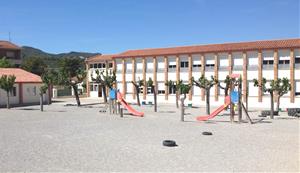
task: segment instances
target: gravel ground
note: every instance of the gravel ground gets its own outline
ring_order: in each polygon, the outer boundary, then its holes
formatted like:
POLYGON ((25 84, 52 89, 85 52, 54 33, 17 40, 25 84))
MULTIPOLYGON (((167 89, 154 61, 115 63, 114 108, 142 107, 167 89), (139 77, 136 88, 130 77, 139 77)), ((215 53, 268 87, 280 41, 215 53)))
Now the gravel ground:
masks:
MULTIPOLYGON (((146 117, 142 118, 125 115, 123 119, 118 116, 97 112, 102 105, 93 105, 81 107, 64 107, 65 102, 59 102, 45 107, 45 112, 40 112, 36 106, 14 108, 10 110, 0 109, 0 172, 32 171, 36 172, 47 171, 119 171, 123 172, 160 171, 172 172, 177 171, 227 171, 231 172, 250 171, 278 171, 285 172, 290 171, 299 172, 299 119, 290 118, 284 113, 272 120, 268 118, 262 119, 257 117, 258 113, 251 111, 250 115, 256 123, 251 125, 247 123, 230 123, 227 113, 207 122, 195 122, 195 116, 204 114, 205 108, 190 108, 186 110, 186 122, 180 122, 179 110, 172 105, 163 105, 158 107, 159 112, 153 113, 153 107, 147 106, 142 107, 146 117), (166 139, 176 140, 178 147, 164 147, 161 142, 166 139), (205 136, 200 133, 207 131, 213 132, 213 136, 205 136)), ((83 103, 88 103, 88 99, 83 99, 83 103)))

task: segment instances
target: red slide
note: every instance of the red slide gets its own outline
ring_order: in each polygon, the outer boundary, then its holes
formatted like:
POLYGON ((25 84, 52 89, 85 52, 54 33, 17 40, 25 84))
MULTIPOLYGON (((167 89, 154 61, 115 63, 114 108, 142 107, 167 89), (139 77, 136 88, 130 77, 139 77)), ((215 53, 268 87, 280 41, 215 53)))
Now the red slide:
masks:
POLYGON ((227 108, 230 103, 230 98, 228 95, 225 99, 225 104, 221 106, 209 115, 205 116, 198 116, 197 119, 199 121, 204 121, 214 118, 216 116, 225 109, 227 108))
POLYGON ((119 92, 118 91, 117 96, 118 100, 124 107, 125 108, 127 109, 129 113, 133 114, 135 116, 143 117, 144 115, 144 113, 143 112, 139 112, 132 108, 123 98, 121 93, 119 92))

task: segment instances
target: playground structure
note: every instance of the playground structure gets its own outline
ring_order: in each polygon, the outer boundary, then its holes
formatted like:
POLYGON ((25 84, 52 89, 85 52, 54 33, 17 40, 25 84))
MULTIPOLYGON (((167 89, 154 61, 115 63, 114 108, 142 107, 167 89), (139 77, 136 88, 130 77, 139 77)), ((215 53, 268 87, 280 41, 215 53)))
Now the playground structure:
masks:
POLYGON ((203 116, 198 116, 196 119, 199 121, 206 121, 215 117, 224 110, 230 107, 230 121, 234 123, 234 119, 235 111, 234 109, 235 105, 238 105, 238 121, 241 122, 242 122, 242 111, 243 109, 245 113, 249 123, 251 124, 253 123, 249 115, 247 110, 242 102, 241 98, 242 94, 242 85, 241 78, 240 74, 231 74, 230 77, 231 78, 230 83, 230 96, 226 96, 224 105, 221 106, 214 111, 209 115, 203 116))
POLYGON ((143 112, 139 112, 134 109, 126 102, 122 96, 123 95, 119 92, 117 92, 117 99, 120 104, 126 109, 127 109, 128 112, 135 116, 142 117, 144 116, 144 113, 143 112))

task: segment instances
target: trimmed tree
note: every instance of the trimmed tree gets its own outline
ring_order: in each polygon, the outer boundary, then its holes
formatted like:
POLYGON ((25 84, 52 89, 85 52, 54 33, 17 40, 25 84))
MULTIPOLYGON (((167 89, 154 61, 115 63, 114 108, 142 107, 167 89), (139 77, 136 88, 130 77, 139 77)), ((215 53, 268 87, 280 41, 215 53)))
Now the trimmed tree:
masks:
POLYGON ((218 84, 218 80, 213 76, 212 75, 210 80, 208 80, 203 74, 198 80, 194 80, 192 77, 192 80, 194 85, 205 90, 206 96, 206 113, 209 114, 210 114, 210 90, 214 85, 218 84))
POLYGON ((147 87, 150 87, 152 94, 153 92, 154 100, 154 112, 157 112, 157 94, 155 88, 154 83, 152 79, 153 78, 149 78, 147 82, 147 87))
POLYGON ((181 83, 178 87, 181 94, 183 94, 183 96, 184 97, 180 98, 181 104, 181 121, 184 121, 185 110, 184 105, 185 107, 184 103, 186 98, 186 96, 189 92, 191 88, 191 85, 189 84, 185 84, 181 83))
POLYGON ((274 95, 275 85, 275 81, 273 80, 271 80, 270 85, 268 88, 266 85, 267 81, 266 78, 263 78, 261 82, 261 83, 256 79, 253 80, 254 84, 255 87, 259 87, 265 94, 266 92, 270 94, 270 105, 271 103, 270 118, 273 119, 274 119, 274 95))
POLYGON ((218 87, 224 90, 224 93, 225 97, 229 95, 229 91, 231 82, 231 77, 230 79, 229 75, 227 75, 225 81, 224 79, 225 86, 222 86, 219 82, 218 87))
POLYGON ((106 90, 107 88, 112 89, 113 85, 116 81, 116 77, 115 72, 109 71, 109 72, 106 70, 104 75, 104 71, 99 71, 98 69, 94 72, 96 73, 96 77, 94 78, 92 73, 91 76, 92 81, 96 83, 101 86, 104 99, 104 103, 107 103, 107 95, 106 90))
POLYGON ((103 71, 100 72, 98 69, 94 72, 96 73, 96 77, 94 78, 92 73, 91 72, 91 77, 92 81, 96 83, 100 86, 101 86, 102 90, 101 92, 103 93, 104 101, 104 103, 107 103, 106 88, 103 76, 102 73, 103 75, 103 71))
POLYGON ((10 95, 9 97, 10 92, 12 92, 15 82, 16 78, 14 75, 8 75, 10 76, 4 75, 2 77, 1 75, 0 82, 0 88, 6 91, 7 97, 7 109, 10 109, 10 95))
POLYGON ((280 98, 284 95, 288 93, 291 89, 291 85, 288 78, 284 78, 280 79, 279 77, 279 79, 275 81, 275 90, 277 94, 277 106, 276 110, 279 111, 280 107, 280 98))
POLYGON ((170 80, 166 82, 165 85, 168 86, 169 90, 172 88, 175 90, 175 95, 176 93, 175 98, 176 108, 179 108, 179 103, 178 103, 180 92, 179 94, 180 90, 179 92, 180 85, 184 82, 182 80, 174 82, 175 81, 170 80))
POLYGON ((140 91, 140 87, 144 86, 144 80, 137 79, 139 80, 137 82, 131 81, 131 83, 132 83, 134 87, 136 92, 137 102, 138 106, 141 106, 140 101, 139 95, 140 91))
POLYGON ((48 89, 48 85, 44 83, 39 89, 40 93, 39 92, 40 96, 40 111, 44 112, 43 111, 43 104, 44 106, 43 99, 43 95, 46 94, 46 93, 48 89))
POLYGON ((110 71, 112 70, 107 71, 106 69, 105 74, 105 76, 103 71, 102 73, 102 79, 103 77, 105 87, 110 88, 108 89, 112 89, 114 84, 116 83, 116 75, 115 71, 110 71))

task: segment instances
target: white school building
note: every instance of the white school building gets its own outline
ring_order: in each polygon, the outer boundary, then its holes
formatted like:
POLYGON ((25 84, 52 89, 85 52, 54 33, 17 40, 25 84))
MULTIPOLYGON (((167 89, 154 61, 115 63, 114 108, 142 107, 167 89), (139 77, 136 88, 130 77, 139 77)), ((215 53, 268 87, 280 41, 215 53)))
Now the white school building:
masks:
MULTIPOLYGON (((202 45, 177 47, 149 49, 131 50, 119 54, 111 55, 99 55, 86 60, 87 72, 87 93, 89 97, 103 97, 101 88, 91 80, 91 74, 95 74, 95 69, 104 70, 115 70, 117 78, 117 88, 123 93, 128 101, 135 101, 135 91, 131 81, 136 81, 139 79, 148 80, 151 76, 157 89, 159 103, 175 103, 175 95, 174 91, 165 85, 166 81, 171 80, 176 81, 181 79, 185 83, 190 83, 191 76, 197 79, 204 74, 207 78, 214 75, 221 83, 230 74, 241 74, 243 81, 243 101, 246 97, 247 87, 249 92, 249 107, 267 107, 271 104, 267 93, 263 93, 261 89, 253 86, 253 79, 257 79, 260 81, 265 77, 268 81, 275 79, 286 77, 291 81, 292 87, 291 91, 282 97, 281 102, 281 107, 300 107, 300 39, 295 39, 273 40, 231 43, 202 45)), ((205 94, 203 90, 194 85, 188 97, 187 102, 195 105, 205 105, 205 94)), ((216 106, 224 103, 224 91, 216 86, 211 88, 211 104, 216 106)), ((148 88, 144 86, 140 95, 142 101, 149 102, 153 102, 153 94, 149 93, 148 88)))

